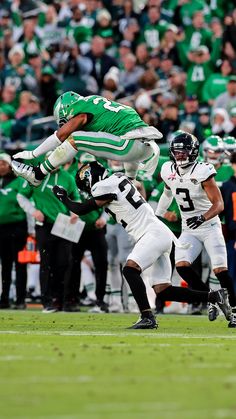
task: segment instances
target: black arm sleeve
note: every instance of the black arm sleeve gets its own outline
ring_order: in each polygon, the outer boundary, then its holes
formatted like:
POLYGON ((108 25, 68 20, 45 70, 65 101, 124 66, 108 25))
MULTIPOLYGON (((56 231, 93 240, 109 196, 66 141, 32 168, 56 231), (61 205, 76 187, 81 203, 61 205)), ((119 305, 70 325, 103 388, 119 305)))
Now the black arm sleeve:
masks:
POLYGON ((67 197, 63 202, 70 211, 80 216, 81 215, 85 215, 88 213, 98 209, 99 208, 96 203, 94 198, 88 200, 83 203, 79 203, 71 200, 71 199, 67 197))

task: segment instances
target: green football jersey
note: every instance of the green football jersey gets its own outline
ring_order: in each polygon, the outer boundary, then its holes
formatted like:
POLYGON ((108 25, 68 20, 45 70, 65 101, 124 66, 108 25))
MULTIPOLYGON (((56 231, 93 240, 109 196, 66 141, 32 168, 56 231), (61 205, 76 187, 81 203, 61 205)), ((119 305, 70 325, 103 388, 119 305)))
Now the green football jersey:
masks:
POLYGON ((134 109, 128 106, 122 105, 116 102, 107 100, 107 99, 100 96, 93 95, 86 97, 81 97, 81 99, 73 105, 73 115, 84 113, 89 114, 91 118, 89 122, 83 127, 83 131, 94 132, 104 132, 118 136, 121 136, 134 129, 148 126, 140 117, 134 109))

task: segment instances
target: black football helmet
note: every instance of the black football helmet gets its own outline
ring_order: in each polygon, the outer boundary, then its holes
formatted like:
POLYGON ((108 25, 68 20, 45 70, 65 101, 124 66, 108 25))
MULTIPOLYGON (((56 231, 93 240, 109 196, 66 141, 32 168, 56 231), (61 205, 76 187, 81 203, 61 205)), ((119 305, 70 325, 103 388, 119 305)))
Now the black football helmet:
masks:
POLYGON ((90 194, 92 186, 96 183, 106 178, 108 174, 107 170, 99 163, 96 161, 91 161, 93 162, 86 163, 80 167, 81 168, 77 171, 75 179, 77 187, 81 190, 90 194))
POLYGON ((183 168, 188 166, 194 163, 198 156, 199 152, 199 142, 197 138, 193 135, 186 132, 182 131, 175 136, 172 140, 170 144, 170 155, 171 159, 175 162, 177 166, 183 168))

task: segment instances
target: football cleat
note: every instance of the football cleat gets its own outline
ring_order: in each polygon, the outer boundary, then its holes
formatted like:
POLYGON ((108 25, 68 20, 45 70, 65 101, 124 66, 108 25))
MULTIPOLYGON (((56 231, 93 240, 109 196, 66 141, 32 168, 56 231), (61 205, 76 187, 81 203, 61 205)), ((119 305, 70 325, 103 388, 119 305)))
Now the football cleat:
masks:
POLYGON ((208 308, 208 317, 209 321, 215 321, 217 318, 219 314, 219 311, 216 305, 211 303, 209 303, 208 308))
POLYGON ((135 323, 130 327, 127 328, 130 329, 157 329, 158 325, 154 316, 146 318, 148 317, 139 318, 137 322, 135 323))
POLYGON ((217 304, 222 311, 226 319, 226 320, 231 321, 232 315, 232 310, 229 303, 228 298, 228 294, 227 289, 223 288, 222 289, 213 292, 216 294, 216 300, 217 304))
POLYGON ((27 180, 30 184, 36 187, 40 185, 42 182, 42 180, 40 180, 36 179, 35 171, 33 166, 18 162, 18 161, 13 160, 11 164, 13 172, 17 175, 15 176, 20 176, 27 180))
POLYGON ((236 328, 236 314, 232 314, 231 317, 231 318, 228 324, 228 328, 236 328))

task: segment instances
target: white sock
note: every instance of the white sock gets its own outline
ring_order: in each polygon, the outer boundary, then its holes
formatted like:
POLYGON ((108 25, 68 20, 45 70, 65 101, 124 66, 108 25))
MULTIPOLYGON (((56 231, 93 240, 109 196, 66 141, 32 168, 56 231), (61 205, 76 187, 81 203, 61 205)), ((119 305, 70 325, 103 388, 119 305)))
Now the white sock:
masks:
POLYGON ((41 171, 46 175, 56 168, 70 161, 74 158, 78 151, 71 145, 69 141, 65 141, 51 153, 47 160, 44 161, 40 166, 41 171))

